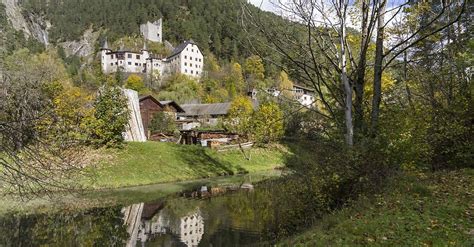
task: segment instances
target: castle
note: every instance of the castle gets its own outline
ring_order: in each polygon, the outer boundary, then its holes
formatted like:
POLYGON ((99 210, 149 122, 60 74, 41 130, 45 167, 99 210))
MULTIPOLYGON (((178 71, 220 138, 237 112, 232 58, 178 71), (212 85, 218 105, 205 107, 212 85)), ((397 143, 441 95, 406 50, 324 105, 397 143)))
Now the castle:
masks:
MULTIPOLYGON (((117 51, 110 50, 106 39, 101 49, 101 65, 103 73, 113 73, 119 71, 130 73, 143 73, 149 75, 159 75, 163 77, 176 73, 179 73, 198 78, 201 77, 203 70, 204 58, 202 53, 193 40, 185 41, 173 49, 170 56, 163 58, 157 57, 150 53, 145 42, 143 47, 139 52, 135 51, 126 50, 122 48, 117 51)), ((150 22, 141 25, 140 30, 145 39, 156 42, 162 42, 162 21, 161 19, 152 23, 150 22)))

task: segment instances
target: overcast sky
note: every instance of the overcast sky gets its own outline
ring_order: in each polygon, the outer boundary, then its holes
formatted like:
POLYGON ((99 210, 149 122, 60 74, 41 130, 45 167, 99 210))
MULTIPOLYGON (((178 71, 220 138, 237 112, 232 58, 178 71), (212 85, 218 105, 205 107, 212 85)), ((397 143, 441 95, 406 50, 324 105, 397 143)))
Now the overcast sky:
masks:
POLYGON ((249 2, 258 7, 259 7, 264 10, 269 11, 273 11, 273 6, 270 2, 270 0, 249 0, 249 2))

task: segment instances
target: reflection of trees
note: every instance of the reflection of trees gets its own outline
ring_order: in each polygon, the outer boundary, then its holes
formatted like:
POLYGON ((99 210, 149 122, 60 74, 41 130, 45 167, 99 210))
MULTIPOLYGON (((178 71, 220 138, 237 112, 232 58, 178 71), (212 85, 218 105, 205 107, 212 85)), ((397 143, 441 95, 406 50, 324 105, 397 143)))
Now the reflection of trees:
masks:
POLYGON ((40 245, 57 246, 120 246, 128 236, 122 223, 120 208, 99 208, 81 212, 67 212, 56 214, 43 214, 20 217, 10 215, 0 219, 1 224, 0 227, 0 245, 13 246, 36 246, 40 245))

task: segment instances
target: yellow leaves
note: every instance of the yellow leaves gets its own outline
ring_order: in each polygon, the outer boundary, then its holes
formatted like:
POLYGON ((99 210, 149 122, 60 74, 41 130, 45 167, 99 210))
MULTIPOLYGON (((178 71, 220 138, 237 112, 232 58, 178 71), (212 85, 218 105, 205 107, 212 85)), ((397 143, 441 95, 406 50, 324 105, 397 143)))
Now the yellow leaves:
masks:
POLYGON ((254 79, 261 80, 263 80, 265 71, 264 65, 262 60, 259 56, 255 55, 252 55, 245 60, 245 72, 249 75, 254 77, 254 79))
MULTIPOLYGON (((366 99, 371 98, 373 94, 373 77, 374 73, 372 69, 369 69, 366 73, 366 82, 364 87, 365 95, 366 99)), ((394 86, 396 81, 395 80, 392 76, 390 72, 384 72, 382 75, 382 94, 383 94, 390 90, 394 86)))

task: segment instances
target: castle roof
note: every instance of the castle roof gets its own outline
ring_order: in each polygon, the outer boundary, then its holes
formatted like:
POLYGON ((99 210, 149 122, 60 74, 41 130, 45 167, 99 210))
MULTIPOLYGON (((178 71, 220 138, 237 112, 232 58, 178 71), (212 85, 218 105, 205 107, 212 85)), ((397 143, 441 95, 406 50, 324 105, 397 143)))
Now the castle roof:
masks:
POLYGON ((188 40, 190 41, 185 41, 175 48, 172 52, 170 56, 167 57, 170 58, 175 56, 181 53, 186 47, 186 46, 190 44, 195 45, 195 42, 192 40, 188 40))
POLYGON ((106 37, 105 40, 102 46, 101 50, 110 50, 109 47, 108 42, 106 37))

